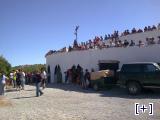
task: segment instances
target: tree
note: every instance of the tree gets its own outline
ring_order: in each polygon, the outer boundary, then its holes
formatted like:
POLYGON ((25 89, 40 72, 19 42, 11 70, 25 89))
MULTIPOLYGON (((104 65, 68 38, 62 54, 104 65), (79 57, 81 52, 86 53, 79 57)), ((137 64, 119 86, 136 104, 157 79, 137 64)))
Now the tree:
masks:
POLYGON ((31 72, 29 73, 36 71, 40 71, 41 69, 45 70, 46 68, 45 69, 45 64, 35 64, 33 65, 21 65, 13 67, 12 66, 12 70, 16 70, 21 69, 25 72, 28 72, 26 73, 31 72))
POLYGON ((8 74, 10 72, 11 68, 11 64, 2 56, 0 56, 0 72, 5 72, 3 73, 8 74))

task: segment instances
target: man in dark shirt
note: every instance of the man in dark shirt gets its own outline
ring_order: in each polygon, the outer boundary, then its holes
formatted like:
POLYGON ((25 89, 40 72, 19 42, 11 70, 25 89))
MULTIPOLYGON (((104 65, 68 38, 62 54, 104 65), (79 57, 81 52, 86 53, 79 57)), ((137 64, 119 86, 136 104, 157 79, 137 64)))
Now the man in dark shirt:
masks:
POLYGON ((87 87, 91 87, 91 85, 90 82, 91 84, 90 77, 90 73, 88 72, 88 68, 87 70, 86 68, 84 77, 86 84, 87 82, 87 87))
POLYGON ((20 92, 21 88, 21 78, 20 69, 16 71, 16 78, 17 90, 19 90, 20 92))
POLYGON ((38 97, 43 94, 43 93, 40 88, 41 82, 41 76, 39 72, 34 72, 33 79, 35 81, 36 87, 36 96, 38 97))

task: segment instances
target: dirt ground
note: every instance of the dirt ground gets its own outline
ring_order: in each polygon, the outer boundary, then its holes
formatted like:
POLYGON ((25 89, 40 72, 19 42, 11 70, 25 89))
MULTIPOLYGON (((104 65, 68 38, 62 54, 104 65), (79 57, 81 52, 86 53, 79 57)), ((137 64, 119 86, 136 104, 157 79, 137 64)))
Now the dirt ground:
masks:
POLYGON ((138 119, 145 120, 160 120, 160 92, 158 91, 154 92, 150 91, 144 91, 141 95, 135 96, 131 96, 126 93, 124 89, 118 88, 114 88, 110 90, 104 91, 99 91, 97 92, 91 89, 85 90, 76 85, 70 84, 52 84, 54 85, 48 85, 48 87, 42 91, 45 93, 39 97, 35 97, 35 86, 29 85, 25 86, 25 90, 19 92, 13 89, 7 91, 4 97, 0 96, 0 120, 128 120, 140 120, 138 119), (145 104, 146 106, 150 103, 153 103, 153 115, 149 117, 149 109, 144 113, 141 112, 139 116, 135 116, 135 103, 139 103, 140 105, 145 104))

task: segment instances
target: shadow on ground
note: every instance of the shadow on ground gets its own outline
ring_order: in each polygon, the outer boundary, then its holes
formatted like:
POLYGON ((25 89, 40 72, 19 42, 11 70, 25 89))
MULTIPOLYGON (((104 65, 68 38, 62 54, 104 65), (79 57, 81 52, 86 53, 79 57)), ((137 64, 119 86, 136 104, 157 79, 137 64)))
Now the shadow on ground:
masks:
POLYGON ((20 99, 33 98, 37 96, 30 96, 28 97, 21 97, 11 98, 14 99, 20 99))
POLYGON ((87 94, 88 93, 100 94, 101 97, 117 97, 121 98, 134 99, 160 99, 160 89, 148 90, 143 90, 141 94, 134 96, 128 94, 124 88, 120 88, 116 86, 113 87, 113 88, 105 90, 97 91, 93 90, 92 88, 86 89, 82 89, 79 85, 71 84, 48 84, 47 87, 48 88, 60 89, 65 91, 69 91, 82 92, 87 94))
MULTIPOLYGON (((9 88, 11 89, 6 89, 5 92, 13 92, 20 91, 14 88, 9 88)), ((28 90, 24 90, 27 91, 35 91, 35 89, 26 89, 28 90)))
POLYGON ((6 89, 5 92, 13 92, 18 91, 14 88, 9 88, 11 89, 6 89))
POLYGON ((35 91, 37 89, 30 89, 28 90, 24 90, 27 91, 35 91))

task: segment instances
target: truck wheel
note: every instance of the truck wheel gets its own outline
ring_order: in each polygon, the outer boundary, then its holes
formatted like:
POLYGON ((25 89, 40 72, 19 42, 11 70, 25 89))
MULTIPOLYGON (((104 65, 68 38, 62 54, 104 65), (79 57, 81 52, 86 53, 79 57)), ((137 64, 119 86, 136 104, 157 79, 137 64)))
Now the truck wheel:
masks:
POLYGON ((139 83, 137 82, 129 82, 128 84, 127 82, 127 87, 128 93, 132 95, 136 95, 136 94, 140 93, 141 89, 141 87, 139 83))
POLYGON ((99 88, 97 84, 94 84, 93 87, 94 90, 98 91, 99 88))

